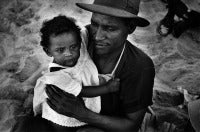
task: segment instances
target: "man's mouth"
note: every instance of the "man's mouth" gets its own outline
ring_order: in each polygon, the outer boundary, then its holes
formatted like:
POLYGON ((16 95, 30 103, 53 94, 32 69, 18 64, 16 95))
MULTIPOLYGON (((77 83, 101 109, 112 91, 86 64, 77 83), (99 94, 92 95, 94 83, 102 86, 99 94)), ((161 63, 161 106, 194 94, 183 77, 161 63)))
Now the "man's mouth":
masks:
POLYGON ((105 48, 106 47, 110 45, 106 43, 96 43, 95 47, 98 48, 105 48))

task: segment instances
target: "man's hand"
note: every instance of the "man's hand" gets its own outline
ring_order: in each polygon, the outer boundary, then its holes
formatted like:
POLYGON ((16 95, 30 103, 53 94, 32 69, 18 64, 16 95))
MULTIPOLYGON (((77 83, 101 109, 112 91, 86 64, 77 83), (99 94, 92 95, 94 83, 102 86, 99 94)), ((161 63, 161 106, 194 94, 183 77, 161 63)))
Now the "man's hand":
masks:
POLYGON ((66 92, 65 92, 57 87, 53 85, 47 85, 46 88, 46 92, 48 96, 47 102, 50 107, 57 112, 63 115, 75 118, 79 120, 81 120, 81 117, 85 117, 87 113, 88 110, 84 105, 83 101, 79 98, 78 98, 73 95, 66 92))

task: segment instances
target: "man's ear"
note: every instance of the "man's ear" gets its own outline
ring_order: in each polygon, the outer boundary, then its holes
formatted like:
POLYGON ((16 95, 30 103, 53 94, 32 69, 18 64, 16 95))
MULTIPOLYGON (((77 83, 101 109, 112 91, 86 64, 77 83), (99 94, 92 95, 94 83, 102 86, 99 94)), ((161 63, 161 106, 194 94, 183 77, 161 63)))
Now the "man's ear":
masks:
POLYGON ((52 56, 49 51, 48 48, 43 47, 43 49, 48 56, 51 57, 52 57, 52 56))

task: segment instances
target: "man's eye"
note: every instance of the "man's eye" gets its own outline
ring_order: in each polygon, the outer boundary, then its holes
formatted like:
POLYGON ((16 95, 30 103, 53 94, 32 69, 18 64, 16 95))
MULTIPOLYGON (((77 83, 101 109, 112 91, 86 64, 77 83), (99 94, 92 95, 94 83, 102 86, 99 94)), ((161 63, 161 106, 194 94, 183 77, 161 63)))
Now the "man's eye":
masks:
POLYGON ((60 48, 56 49, 57 52, 62 53, 64 50, 64 48, 60 48))
POLYGON ((106 27, 105 30, 108 31, 115 31, 115 28, 111 27, 106 27))

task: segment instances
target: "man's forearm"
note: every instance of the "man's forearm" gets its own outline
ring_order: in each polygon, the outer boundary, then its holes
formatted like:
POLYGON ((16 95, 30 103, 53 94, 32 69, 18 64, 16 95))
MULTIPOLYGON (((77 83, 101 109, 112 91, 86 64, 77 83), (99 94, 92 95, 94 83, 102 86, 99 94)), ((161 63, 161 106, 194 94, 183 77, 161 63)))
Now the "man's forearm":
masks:
POLYGON ((119 118, 121 117, 114 117, 102 115, 99 114, 88 110, 87 115, 86 113, 85 117, 80 117, 80 120, 84 122, 86 122, 91 125, 101 129, 107 132, 137 132, 139 130, 141 123, 141 121, 138 122, 131 119, 127 117, 119 118))

